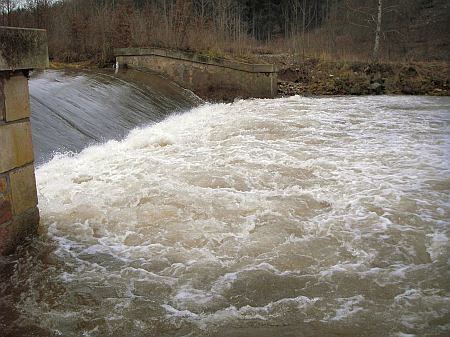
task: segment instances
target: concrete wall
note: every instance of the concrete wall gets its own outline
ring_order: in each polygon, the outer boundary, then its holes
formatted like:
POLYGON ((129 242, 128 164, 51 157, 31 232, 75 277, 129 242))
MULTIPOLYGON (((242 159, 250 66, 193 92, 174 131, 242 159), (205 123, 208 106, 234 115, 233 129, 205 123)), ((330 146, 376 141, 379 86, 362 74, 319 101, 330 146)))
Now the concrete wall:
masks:
POLYGON ((9 254, 28 235, 36 231, 39 221, 39 214, 37 206, 37 196, 34 171, 34 163, 31 131, 27 71, 33 68, 42 68, 48 65, 46 37, 45 31, 25 29, 13 29, 5 27, 0 27, 0 255, 9 254))
POLYGON ((162 74, 184 87, 192 90, 200 96, 207 98, 226 98, 242 97, 271 98, 277 95, 277 69, 271 64, 250 64, 230 61, 218 58, 213 58, 197 54, 185 52, 151 48, 123 48, 115 50, 116 59, 119 65, 137 68, 145 68, 162 74))

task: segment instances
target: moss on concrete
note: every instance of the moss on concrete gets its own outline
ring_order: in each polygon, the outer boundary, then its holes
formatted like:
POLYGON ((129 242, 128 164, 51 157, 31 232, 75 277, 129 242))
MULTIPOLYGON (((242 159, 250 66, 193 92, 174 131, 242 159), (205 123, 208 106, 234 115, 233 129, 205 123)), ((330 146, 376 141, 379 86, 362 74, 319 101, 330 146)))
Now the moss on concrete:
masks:
POLYGON ((0 27, 0 70, 29 69, 40 68, 44 68, 48 66, 48 53, 46 32, 43 30, 5 27, 0 27))

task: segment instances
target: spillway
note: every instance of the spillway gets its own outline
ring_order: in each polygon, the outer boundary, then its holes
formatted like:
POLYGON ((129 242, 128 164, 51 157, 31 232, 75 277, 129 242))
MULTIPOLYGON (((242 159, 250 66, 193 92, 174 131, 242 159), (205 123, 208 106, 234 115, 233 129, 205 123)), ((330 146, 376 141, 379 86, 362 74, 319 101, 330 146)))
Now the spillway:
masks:
MULTIPOLYGON (((308 98, 299 96, 269 100, 243 100, 228 104, 195 104, 188 98, 157 113, 153 99, 139 90, 115 84, 102 89, 100 111, 102 118, 90 117, 83 105, 96 106, 98 82, 77 101, 63 102, 64 119, 59 105, 39 106, 44 94, 32 86, 33 110, 55 111, 49 118, 63 124, 67 118, 80 118, 87 123, 77 123, 72 135, 84 140, 73 149, 71 139, 61 141, 67 150, 40 165, 36 172, 41 216, 41 235, 2 263, 0 315, 3 330, 13 336, 247 336, 445 336, 450 332, 449 315, 450 133, 450 99, 417 97, 350 97, 308 98)), ((33 124, 42 159, 52 152, 43 145, 65 137, 33 124)), ((85 81, 75 76, 69 81, 85 81)), ((35 121, 43 117, 36 112, 35 121)))
POLYGON ((189 91, 183 89, 175 84, 156 75, 132 70, 121 71, 116 74, 112 71, 60 71, 48 70, 33 74, 29 83, 30 101, 32 112, 33 140, 37 165, 39 165, 51 159, 55 154, 68 153, 76 153, 90 145, 102 143, 112 139, 121 139, 137 126, 151 125, 164 119, 170 114, 184 111, 198 104, 202 101, 189 91))

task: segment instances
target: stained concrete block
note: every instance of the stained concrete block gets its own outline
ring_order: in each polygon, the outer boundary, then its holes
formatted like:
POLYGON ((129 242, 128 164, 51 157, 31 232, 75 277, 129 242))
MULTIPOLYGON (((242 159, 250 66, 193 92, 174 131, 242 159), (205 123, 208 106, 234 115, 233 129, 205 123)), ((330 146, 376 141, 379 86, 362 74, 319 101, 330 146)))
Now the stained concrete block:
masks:
POLYGON ((27 211, 17 216, 14 216, 10 221, 0 225, 0 256, 12 253, 19 244, 24 242, 24 240, 28 235, 36 233, 39 222, 39 212, 36 206, 35 208, 27 210, 27 211))
POLYGON ((27 210, 36 206, 38 202, 37 195, 35 178, 34 169, 34 165, 32 164, 25 167, 16 170, 10 173, 10 180, 11 192, 13 208, 13 214, 17 215, 27 210))
POLYGON ((0 122, 5 120, 6 116, 5 107, 5 102, 4 89, 4 85, 5 79, 1 76, 1 72, 0 75, 0 122))
POLYGON ((8 221, 12 218, 12 207, 11 202, 10 191, 8 181, 8 176, 9 175, 5 174, 1 176, 0 177, 0 224, 4 223, 8 221))
POLYGON ((33 154, 30 122, 24 122, 20 123, 16 123, 0 125, 0 174, 10 170, 24 165, 33 162, 33 154))
POLYGON ((0 71, 8 70, 27 69, 39 69, 48 67, 48 58, 47 35, 45 30, 10 27, 0 27, 0 71))
POLYGON ((12 207, 11 202, 8 197, 6 197, 0 196, 0 224, 4 223, 12 219, 12 207))
POLYGON ((8 188, 7 176, 5 175, 1 175, 0 178, 0 195, 5 194, 7 192, 8 188))
POLYGON ((21 73, 12 76, 8 79, 5 79, 4 84, 3 93, 4 91, 4 110, 5 120, 8 122, 26 118, 30 117, 29 93, 28 86, 28 79, 21 73))

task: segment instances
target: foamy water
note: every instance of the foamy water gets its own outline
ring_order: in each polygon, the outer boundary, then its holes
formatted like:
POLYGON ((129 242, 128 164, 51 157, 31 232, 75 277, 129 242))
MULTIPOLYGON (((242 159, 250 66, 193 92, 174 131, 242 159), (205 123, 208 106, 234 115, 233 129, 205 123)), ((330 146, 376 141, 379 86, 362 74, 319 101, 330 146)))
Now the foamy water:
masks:
POLYGON ((88 148, 76 156, 59 156, 36 171, 38 188, 42 238, 34 243, 12 275, 19 293, 17 327, 30 326, 61 336, 414 336, 444 336, 450 333, 449 225, 450 221, 450 99, 413 97, 317 98, 293 97, 273 100, 248 100, 227 104, 205 105, 146 128, 133 130, 126 139, 88 148))

